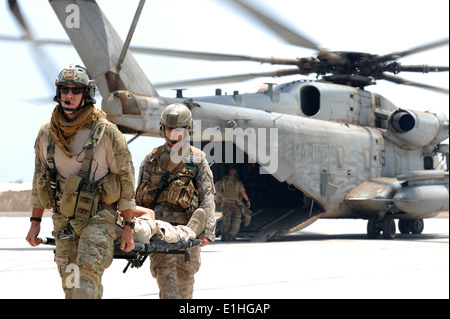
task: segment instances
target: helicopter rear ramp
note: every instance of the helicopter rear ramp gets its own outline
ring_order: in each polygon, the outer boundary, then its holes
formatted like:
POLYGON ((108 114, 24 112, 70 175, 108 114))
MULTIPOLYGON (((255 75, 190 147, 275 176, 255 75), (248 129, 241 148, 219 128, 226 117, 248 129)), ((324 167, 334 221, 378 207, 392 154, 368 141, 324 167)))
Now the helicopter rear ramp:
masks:
MULTIPOLYGON (((251 222, 246 228, 243 220, 242 220, 238 238, 241 238, 249 240, 253 242, 261 242, 277 238, 292 232, 298 231, 310 225, 318 219, 322 211, 318 210, 311 211, 308 209, 260 209, 252 214, 251 222)), ((222 236, 221 232, 222 218, 217 220, 216 229, 216 236, 222 236)))

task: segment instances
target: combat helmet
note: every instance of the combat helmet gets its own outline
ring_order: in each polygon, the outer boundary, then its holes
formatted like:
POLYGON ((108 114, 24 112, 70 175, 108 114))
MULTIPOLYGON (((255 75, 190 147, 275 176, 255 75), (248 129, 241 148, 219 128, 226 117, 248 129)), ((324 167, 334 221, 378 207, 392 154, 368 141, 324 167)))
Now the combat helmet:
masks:
POLYGON ((184 104, 177 103, 171 104, 166 107, 163 111, 161 115, 160 124, 160 135, 165 138, 165 128, 175 129, 176 128, 185 128, 189 134, 192 134, 193 124, 192 114, 190 110, 184 104))
MULTIPOLYGON (((84 106, 95 104, 96 102, 95 97, 94 99, 96 88, 96 83, 91 73, 85 68, 79 65, 69 64, 61 71, 55 81, 56 91, 56 95, 53 101, 58 102, 62 107, 60 98, 61 98, 60 86, 69 85, 84 86, 85 90, 83 93, 84 106)), ((80 106, 74 111, 77 111, 82 107, 80 106)), ((83 103, 81 101, 80 105, 83 103)))

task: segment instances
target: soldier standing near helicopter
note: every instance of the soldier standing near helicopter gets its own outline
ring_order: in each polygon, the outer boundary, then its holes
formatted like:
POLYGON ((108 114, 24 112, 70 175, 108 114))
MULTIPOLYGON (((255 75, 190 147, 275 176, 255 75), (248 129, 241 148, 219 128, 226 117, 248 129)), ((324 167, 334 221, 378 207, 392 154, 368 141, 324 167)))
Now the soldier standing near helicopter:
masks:
MULTIPOLYGON (((199 237, 203 242, 202 247, 215 239, 215 210, 213 177, 204 153, 200 150, 189 145, 189 138, 193 128, 192 112, 183 104, 171 104, 164 109, 161 115, 160 126, 160 135, 165 138, 166 143, 152 150, 144 159, 140 168, 136 201, 138 205, 153 209, 157 219, 167 222, 175 226, 180 225, 186 225, 193 214, 199 210, 204 210, 206 217, 206 226, 203 232, 199 237)), ((184 256, 172 254, 165 255, 155 254, 151 256, 151 271, 159 286, 161 299, 192 299, 193 293, 194 275, 198 272, 201 263, 200 252, 200 247, 196 246, 190 250, 190 262, 184 262, 184 256)))
POLYGON ((117 238, 115 233, 117 214, 121 212, 125 225, 121 233, 121 250, 130 251, 134 242, 132 233, 131 212, 135 207, 134 194, 134 169, 131 156, 124 137, 115 124, 108 122, 104 113, 94 107, 95 82, 87 69, 77 65, 70 64, 61 71, 56 80, 56 95, 54 99, 58 104, 55 108, 50 122, 42 127, 35 142, 35 168, 31 202, 33 206, 30 229, 26 238, 31 246, 39 245, 40 224, 44 209, 53 208, 54 237, 56 242, 55 259, 62 281, 62 285, 66 298, 82 299, 101 298, 103 293, 101 279, 104 272, 112 263, 114 251, 113 240, 117 238))
POLYGON ((236 240, 240 227, 243 213, 246 219, 246 224, 248 227, 251 212, 249 211, 251 204, 243 183, 237 178, 237 169, 233 168, 229 170, 229 175, 226 176, 221 180, 216 183, 217 199, 221 204, 223 219, 221 230, 222 238, 223 241, 231 241, 236 240), (242 205, 241 200, 243 197, 246 201, 246 205, 247 211, 242 205), (246 210, 243 212, 240 210, 242 209, 246 210))

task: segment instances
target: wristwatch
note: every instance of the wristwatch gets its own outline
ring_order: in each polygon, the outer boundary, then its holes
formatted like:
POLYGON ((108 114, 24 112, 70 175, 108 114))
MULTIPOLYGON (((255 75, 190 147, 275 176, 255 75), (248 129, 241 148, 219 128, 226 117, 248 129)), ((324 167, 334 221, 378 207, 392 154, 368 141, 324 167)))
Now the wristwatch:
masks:
POLYGON ((42 220, 42 218, 34 217, 30 217, 30 222, 35 221, 39 222, 39 224, 42 220))
POLYGON ((132 229, 134 229, 135 223, 134 221, 124 221, 124 226, 128 226, 132 229))

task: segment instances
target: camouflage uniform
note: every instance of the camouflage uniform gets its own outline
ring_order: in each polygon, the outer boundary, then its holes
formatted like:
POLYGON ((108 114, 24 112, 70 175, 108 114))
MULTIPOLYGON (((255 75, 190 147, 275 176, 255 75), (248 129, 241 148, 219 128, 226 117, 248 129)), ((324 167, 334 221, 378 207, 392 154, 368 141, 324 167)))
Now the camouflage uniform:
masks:
MULTIPOLYGON (((196 234, 191 228, 183 225, 173 226, 172 224, 159 220, 154 220, 147 217, 142 217, 133 218, 135 225, 132 232, 135 243, 148 243, 153 236, 169 243, 176 243, 181 240, 186 241, 196 239, 196 234)), ((118 221, 116 229, 117 236, 120 236, 123 226, 123 221, 118 221)))
MULTIPOLYGON (((121 211, 135 208, 134 193, 134 169, 131 154, 128 150, 125 139, 115 124, 108 122, 104 133, 95 151, 91 178, 97 181, 110 173, 117 174, 120 182, 121 189, 120 198, 116 203, 109 205, 99 204, 97 213, 88 220, 81 220, 77 218, 68 218, 59 213, 60 196, 64 191, 64 180, 70 175, 77 175, 81 167, 81 161, 84 157, 83 147, 87 141, 95 121, 83 128, 74 135, 69 144, 72 152, 79 155, 69 158, 56 146, 54 155, 55 165, 59 175, 57 187, 58 194, 53 216, 54 232, 56 243, 55 259, 62 281, 62 285, 67 298, 101 298, 103 290, 101 280, 104 270, 112 264, 114 252, 113 240, 117 239, 116 227, 117 209, 121 211), (68 227, 72 228, 76 234, 72 238, 58 239, 59 232, 68 227), (67 266, 75 264, 79 271, 79 288, 72 286, 76 284, 69 279, 74 276, 73 268, 67 266)), ((46 168, 47 150, 50 136, 48 123, 40 129, 35 145, 35 168, 31 203, 33 207, 44 208, 37 195, 37 184, 38 178, 46 168)))
MULTIPOLYGON (((141 164, 136 199, 138 205, 152 208, 155 212, 156 219, 164 221, 174 225, 186 225, 190 217, 189 212, 181 207, 168 202, 167 197, 169 185, 162 190, 155 207, 150 207, 152 203, 146 200, 147 190, 142 186, 156 175, 161 174, 168 170, 171 171, 170 180, 178 173, 182 172, 186 169, 186 165, 183 161, 178 164, 172 162, 170 156, 171 148, 166 144, 156 148, 146 156, 141 164)), ((160 291, 160 299, 190 299, 193 295, 194 276, 201 266, 200 247, 196 246, 190 250, 190 262, 184 262, 184 256, 173 254, 165 255, 155 254, 151 256, 151 273, 156 278, 160 291)), ((215 212, 213 176, 203 152, 191 146, 190 147, 191 154, 197 159, 198 169, 194 179, 195 186, 198 191, 198 206, 204 209, 206 213, 206 228, 201 235, 212 241, 215 241, 215 212)))
POLYGON ((235 177, 225 176, 222 180, 218 181, 215 186, 218 197, 221 198, 221 207, 223 218, 222 217, 221 233, 224 240, 228 238, 230 234, 236 238, 239 232, 242 217, 241 204, 241 193, 246 191, 242 182, 235 177))

